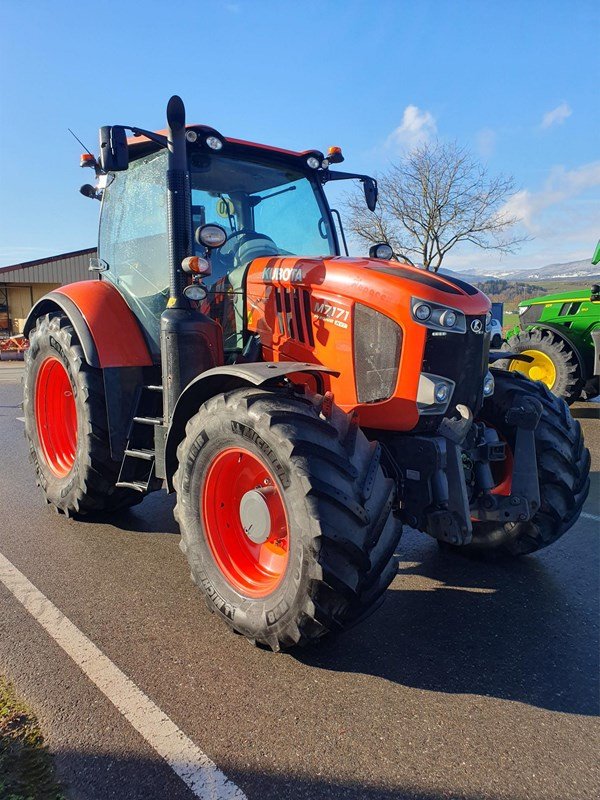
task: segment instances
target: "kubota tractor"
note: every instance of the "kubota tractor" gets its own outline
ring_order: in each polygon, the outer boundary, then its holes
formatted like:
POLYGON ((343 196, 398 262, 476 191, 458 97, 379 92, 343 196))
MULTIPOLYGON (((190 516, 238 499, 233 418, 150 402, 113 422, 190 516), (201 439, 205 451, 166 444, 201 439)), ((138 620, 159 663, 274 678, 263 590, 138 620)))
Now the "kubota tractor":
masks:
POLYGON ((174 96, 167 107, 168 130, 158 133, 125 126, 101 127, 99 158, 86 153, 81 162, 95 170, 98 183, 81 187, 84 194, 102 199, 96 279, 54 289, 34 306, 24 329, 29 338, 24 399, 26 434, 38 481, 48 503, 68 516, 116 511, 133 505, 163 485, 176 493, 182 550, 209 605, 236 631, 275 650, 309 642, 354 623, 378 605, 395 574, 402 523, 412 526, 450 546, 525 555, 552 543, 576 522, 588 490, 589 457, 579 427, 563 401, 518 373, 488 369, 490 302, 469 284, 393 261, 388 245, 371 247, 369 259, 343 257, 340 217, 327 204, 322 186, 333 180, 362 180, 369 209, 375 209, 378 185, 372 178, 329 168, 343 160, 340 150, 294 152, 234 139, 203 125, 186 125, 183 102, 174 96))

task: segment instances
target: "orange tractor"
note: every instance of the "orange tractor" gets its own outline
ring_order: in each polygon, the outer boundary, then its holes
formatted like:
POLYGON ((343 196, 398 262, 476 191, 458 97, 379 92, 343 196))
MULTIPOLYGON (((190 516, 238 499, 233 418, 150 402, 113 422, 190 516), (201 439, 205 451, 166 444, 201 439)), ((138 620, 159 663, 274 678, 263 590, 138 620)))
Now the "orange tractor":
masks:
POLYGON ((490 301, 469 284, 394 261, 388 245, 372 246, 368 258, 347 258, 340 216, 328 206, 323 188, 331 180, 361 180, 369 209, 375 210, 378 184, 371 177, 330 168, 343 160, 341 150, 293 152, 226 137, 206 125, 186 125, 183 102, 174 96, 167 107, 167 129, 159 133, 126 126, 101 127, 99 157, 84 153, 81 164, 95 170, 96 184, 82 187, 82 194, 101 200, 98 258, 91 263, 101 279, 55 289, 33 307, 24 331, 29 338, 24 399, 26 434, 38 482, 48 503, 70 517, 125 509, 163 486, 178 496, 175 512, 192 575, 209 604, 236 632, 275 650, 309 642, 357 622, 378 605, 395 574, 402 524, 413 526, 448 546, 526 554, 552 543, 576 522, 589 488, 589 458, 579 427, 563 401, 518 373, 489 369, 490 301))

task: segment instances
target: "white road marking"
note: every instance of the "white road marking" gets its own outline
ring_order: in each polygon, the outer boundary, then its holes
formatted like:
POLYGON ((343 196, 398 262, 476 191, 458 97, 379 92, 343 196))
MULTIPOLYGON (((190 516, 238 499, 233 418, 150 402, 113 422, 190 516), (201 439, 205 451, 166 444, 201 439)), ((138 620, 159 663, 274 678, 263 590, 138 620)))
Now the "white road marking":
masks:
POLYGON ((21 417, 17 417, 16 420, 20 421, 25 422, 25 418, 21 417))
POLYGON ((246 795, 218 769, 214 762, 189 739, 152 700, 147 697, 131 680, 0 552, 0 580, 15 597, 142 736, 167 763, 200 800, 247 800, 246 795))
POLYGON ((596 521, 600 521, 600 516, 598 515, 591 514, 584 512, 582 512, 580 516, 587 519, 591 519, 596 521))

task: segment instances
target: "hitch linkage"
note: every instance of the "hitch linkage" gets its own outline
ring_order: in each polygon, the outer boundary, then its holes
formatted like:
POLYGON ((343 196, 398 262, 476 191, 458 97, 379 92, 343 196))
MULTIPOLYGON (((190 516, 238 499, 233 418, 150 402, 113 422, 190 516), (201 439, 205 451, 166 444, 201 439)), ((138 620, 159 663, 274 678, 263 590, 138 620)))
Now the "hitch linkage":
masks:
POLYGON ((534 398, 524 398, 519 406, 512 407, 506 414, 506 423, 517 428, 512 454, 513 462, 508 495, 494 493, 497 483, 490 464, 504 461, 507 456, 507 443, 499 439, 495 429, 482 422, 475 423, 470 410, 463 406, 456 407, 458 414, 454 419, 446 418, 440 424, 437 435, 418 435, 402 438, 395 447, 390 441, 390 458, 394 461, 399 478, 401 503, 399 509, 405 523, 425 531, 434 538, 457 545, 465 545, 472 542, 473 522, 495 521, 504 522, 529 520, 540 506, 540 498, 534 433, 542 413, 542 404, 534 398))

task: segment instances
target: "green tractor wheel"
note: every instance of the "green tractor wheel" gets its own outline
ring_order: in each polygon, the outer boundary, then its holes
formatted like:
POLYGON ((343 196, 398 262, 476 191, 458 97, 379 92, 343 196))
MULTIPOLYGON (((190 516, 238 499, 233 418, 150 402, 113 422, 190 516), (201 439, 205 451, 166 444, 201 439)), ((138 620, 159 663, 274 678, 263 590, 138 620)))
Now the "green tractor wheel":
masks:
POLYGON ((579 360, 573 349, 562 339, 551 331, 539 329, 521 331, 513 336, 503 346, 503 350, 528 356, 532 360, 524 361, 515 359, 499 363, 499 366, 512 372, 519 372, 536 381, 541 381, 547 388, 570 404, 576 401, 580 398, 584 383, 579 360))

